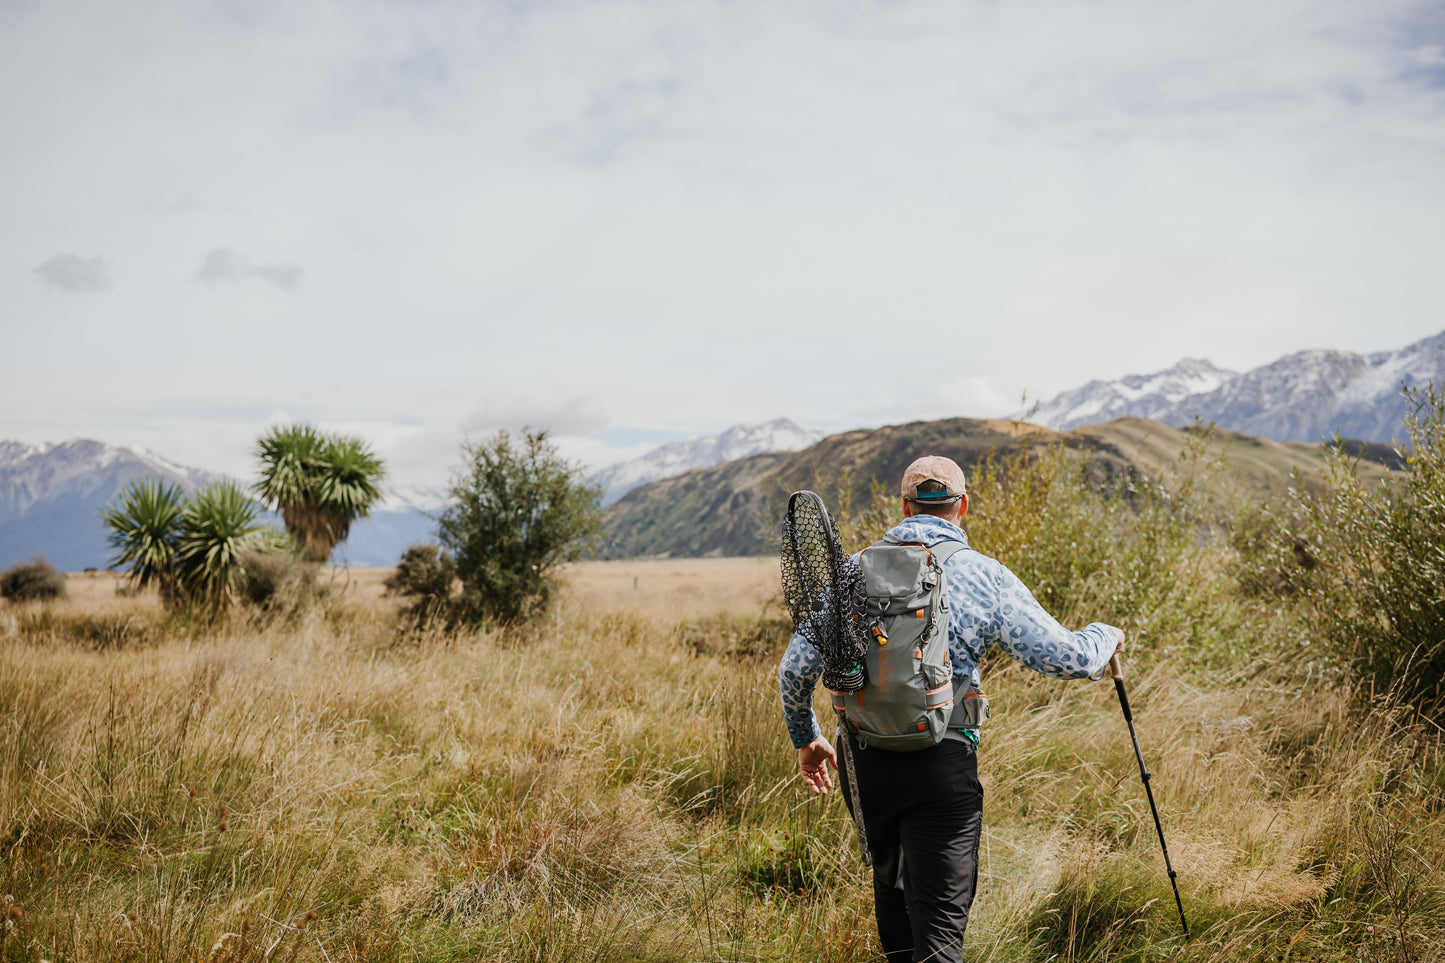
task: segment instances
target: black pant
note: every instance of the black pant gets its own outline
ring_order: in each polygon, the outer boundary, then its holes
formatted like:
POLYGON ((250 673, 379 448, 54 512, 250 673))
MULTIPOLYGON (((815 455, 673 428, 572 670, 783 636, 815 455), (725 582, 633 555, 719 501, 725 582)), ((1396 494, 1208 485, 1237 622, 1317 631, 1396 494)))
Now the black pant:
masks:
POLYGON ((976 888, 983 791, 977 775, 977 762, 973 745, 947 739, 930 749, 908 752, 852 747, 870 852, 873 858, 875 911, 882 945, 890 963, 960 963, 962 939, 976 888))

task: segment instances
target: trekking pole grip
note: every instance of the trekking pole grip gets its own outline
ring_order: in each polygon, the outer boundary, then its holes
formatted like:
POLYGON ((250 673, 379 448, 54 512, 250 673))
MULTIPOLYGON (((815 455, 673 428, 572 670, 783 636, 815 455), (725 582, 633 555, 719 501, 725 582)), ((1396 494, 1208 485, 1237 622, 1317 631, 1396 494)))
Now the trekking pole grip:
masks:
POLYGON ((1109 666, 1125 721, 1132 725, 1132 715, 1124 683, 1122 670, 1118 653, 1115 653, 1110 661, 1109 666))

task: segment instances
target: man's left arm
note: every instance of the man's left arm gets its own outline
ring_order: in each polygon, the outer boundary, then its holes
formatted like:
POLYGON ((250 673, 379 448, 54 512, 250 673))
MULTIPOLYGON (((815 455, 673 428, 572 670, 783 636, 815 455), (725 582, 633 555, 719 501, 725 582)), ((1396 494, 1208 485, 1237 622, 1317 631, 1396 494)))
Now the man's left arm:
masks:
POLYGON ((1097 621, 1076 632, 1070 632, 1044 609, 1018 577, 1000 563, 990 559, 992 571, 975 573, 987 583, 990 610, 974 630, 985 639, 992 636, 1009 656, 1028 668, 1056 678, 1098 678, 1122 644, 1125 633, 1116 627, 1097 621))

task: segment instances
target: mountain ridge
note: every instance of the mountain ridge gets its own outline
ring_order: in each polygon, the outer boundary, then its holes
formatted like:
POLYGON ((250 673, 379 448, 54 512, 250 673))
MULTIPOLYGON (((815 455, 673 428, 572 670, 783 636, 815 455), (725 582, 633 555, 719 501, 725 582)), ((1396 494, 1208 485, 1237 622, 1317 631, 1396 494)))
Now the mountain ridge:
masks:
POLYGON ((71 439, 63 442, 33 445, 12 441, 0 441, 0 567, 41 554, 62 571, 105 566, 110 554, 105 529, 97 514, 131 481, 148 476, 179 486, 188 493, 221 476, 175 463, 153 452, 87 439, 71 439))
POLYGON ((1127 416, 1151 418, 1178 428, 1201 422, 1282 442, 1318 442, 1336 435, 1381 444, 1401 436, 1409 402, 1401 393, 1401 384, 1445 383, 1445 335, 1444 331, 1396 350, 1365 355, 1333 349, 1310 349, 1294 352, 1242 373, 1218 368, 1205 359, 1185 359, 1169 369, 1145 375, 1131 375, 1112 381, 1096 380, 1061 394, 1019 415, 1046 427, 1064 431, 1127 416))
MULTIPOLYGON (((151 450, 87 439, 74 439, 37 445, 0 439, 0 568, 40 555, 63 572, 105 567, 112 555, 100 514, 130 482, 148 476, 192 492, 224 475, 178 464, 151 450)), ((432 539, 435 527, 429 513, 436 505, 437 492, 432 489, 402 487, 391 493, 383 508, 354 523, 347 541, 337 548, 335 559, 349 564, 392 565, 408 543, 432 539)), ((279 520, 265 512, 266 517, 279 524, 279 520)))
MULTIPOLYGON (((873 484, 883 484, 887 495, 912 460, 926 451, 950 456, 971 476, 988 459, 1018 452, 1026 444, 1059 443, 1079 453, 1101 477, 1136 471, 1165 476, 1201 429, 1175 427, 1145 418, 1127 417, 1062 433, 1017 421, 955 418, 855 430, 829 436, 801 452, 762 454, 661 479, 639 487, 609 508, 609 536, 605 551, 610 558, 765 554, 776 550, 776 528, 791 491, 809 487, 837 509, 844 484, 852 506, 868 505, 873 484)), ((1250 491, 1282 494, 1292 483, 1296 468, 1306 485, 1317 484, 1325 468, 1325 445, 1277 441, 1218 428, 1206 430, 1211 455, 1223 458, 1228 470, 1219 487, 1238 486, 1250 491)), ((1361 477, 1370 481, 1385 477, 1386 468, 1371 461, 1361 462, 1361 477)))
MULTIPOLYGON (((99 514, 131 481, 149 476, 192 492, 223 475, 182 465, 146 449, 86 439, 36 444, 0 439, 0 569, 40 554, 62 571, 105 567, 111 554, 99 514)), ((714 465, 763 451, 802 447, 817 441, 823 434, 783 418, 756 425, 736 425, 716 435, 660 446, 642 457, 602 469, 592 480, 610 488, 615 498, 656 477, 704 465, 714 465)), ((382 502, 366 518, 358 519, 332 557, 337 564, 392 565, 408 545, 436 539, 435 516, 448 499, 443 488, 408 485, 385 485, 382 502)))
POLYGON ((638 457, 604 467, 588 475, 587 482, 603 490, 602 505, 613 504, 639 485, 700 467, 709 467, 751 455, 774 451, 791 451, 811 445, 823 437, 822 431, 802 428, 786 417, 755 425, 735 425, 716 435, 664 444, 638 457))

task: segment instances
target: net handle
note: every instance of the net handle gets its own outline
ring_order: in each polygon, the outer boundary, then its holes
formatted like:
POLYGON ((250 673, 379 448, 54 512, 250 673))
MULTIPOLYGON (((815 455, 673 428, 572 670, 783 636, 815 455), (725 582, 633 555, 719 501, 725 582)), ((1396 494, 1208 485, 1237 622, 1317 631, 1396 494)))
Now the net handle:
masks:
MULTIPOLYGON (((811 490, 798 490, 791 495, 789 501, 789 517, 796 520, 798 507, 804 507, 816 514, 826 542, 829 588, 836 604, 841 602, 840 581, 837 561, 841 551, 841 544, 834 530, 830 515, 821 497, 811 490)), ((841 619, 841 613, 835 610, 834 619, 841 619)), ((797 525, 793 525, 793 531, 796 540, 797 525)))
POLYGON ((791 520, 796 519, 800 513, 800 506, 806 506, 814 511, 819 519, 830 546, 837 545, 837 537, 832 525, 830 516, 821 497, 810 490, 797 490, 790 495, 788 506, 788 515, 791 520))

